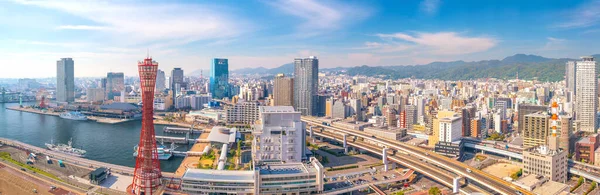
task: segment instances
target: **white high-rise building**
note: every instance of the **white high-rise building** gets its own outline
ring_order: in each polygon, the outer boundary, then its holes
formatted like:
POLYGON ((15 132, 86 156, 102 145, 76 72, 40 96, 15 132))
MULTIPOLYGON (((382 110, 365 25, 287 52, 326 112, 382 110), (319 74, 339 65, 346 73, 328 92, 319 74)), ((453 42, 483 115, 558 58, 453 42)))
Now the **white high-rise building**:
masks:
POLYGON ((440 119, 439 120, 439 141, 442 142, 452 142, 460 140, 462 136, 462 118, 460 117, 445 117, 440 119))
POLYGON ((259 121, 255 126, 255 128, 252 133, 254 137, 252 151, 254 161, 259 164, 265 162, 284 162, 288 163, 293 162, 300 162, 305 156, 305 141, 304 124, 301 120, 301 112, 297 111, 296 112, 292 106, 259 106, 259 121))
POLYGON ((226 111, 226 120, 227 124, 254 124, 257 119, 258 119, 259 115, 258 111, 259 106, 258 102, 250 101, 252 102, 240 102, 227 108, 226 111))
POLYGON ((597 127, 596 114, 598 103, 598 97, 597 92, 598 84, 596 68, 596 63, 593 57, 589 56, 583 56, 581 61, 576 61, 576 93, 575 91, 576 99, 575 97, 576 105, 576 120, 580 122, 580 129, 583 131, 592 132, 596 132, 597 127))

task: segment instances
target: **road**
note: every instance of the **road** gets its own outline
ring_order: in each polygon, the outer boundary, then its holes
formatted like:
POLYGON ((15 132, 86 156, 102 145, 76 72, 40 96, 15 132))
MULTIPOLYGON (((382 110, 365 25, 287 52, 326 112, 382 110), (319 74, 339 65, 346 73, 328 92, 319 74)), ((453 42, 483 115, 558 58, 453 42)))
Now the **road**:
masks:
POLYGON ((323 125, 321 121, 311 117, 302 117, 302 121, 310 125, 324 128, 326 130, 358 137, 384 145, 392 149, 400 151, 409 154, 418 158, 427 160, 427 162, 431 163, 457 174, 467 178, 472 181, 482 184, 484 186, 502 194, 519 194, 532 195, 534 194, 513 184, 462 163, 457 161, 421 148, 396 141, 392 141, 384 139, 379 139, 360 131, 333 126, 323 125), (467 169, 471 170, 470 174, 467 169))
MULTIPOLYGON (((389 152, 388 159, 423 174, 447 186, 452 187, 453 178, 457 176, 452 175, 447 172, 427 163, 423 163, 423 162, 413 157, 401 155, 391 155, 391 152, 389 152)), ((376 154, 381 154, 381 148, 377 148, 372 145, 365 143, 360 142, 348 142, 348 145, 363 149, 376 154)), ((464 194, 470 194, 473 192, 478 192, 487 193, 486 191, 470 184, 465 187, 460 189, 460 192, 464 194)), ((323 132, 313 132, 318 136, 324 137, 330 139, 340 140, 343 139, 340 135, 335 135, 331 133, 323 132)))

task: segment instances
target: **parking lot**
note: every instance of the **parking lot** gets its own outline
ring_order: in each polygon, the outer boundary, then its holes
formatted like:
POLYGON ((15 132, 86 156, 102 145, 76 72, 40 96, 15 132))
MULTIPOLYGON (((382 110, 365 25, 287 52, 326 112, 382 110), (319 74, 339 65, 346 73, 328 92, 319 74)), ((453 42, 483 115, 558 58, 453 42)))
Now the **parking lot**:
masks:
MULTIPOLYGON (((79 167, 80 166, 73 166, 64 162, 65 167, 60 167, 56 160, 52 160, 52 164, 49 164, 46 160, 46 156, 42 154, 36 156, 36 160, 32 166, 36 167, 60 177, 61 176, 67 177, 71 175, 78 177, 86 177, 91 171, 91 169, 79 167)), ((20 162, 25 163, 27 162, 28 155, 26 151, 10 147, 2 146, 4 147, 0 147, 0 152, 6 152, 10 153, 12 158, 20 162)))

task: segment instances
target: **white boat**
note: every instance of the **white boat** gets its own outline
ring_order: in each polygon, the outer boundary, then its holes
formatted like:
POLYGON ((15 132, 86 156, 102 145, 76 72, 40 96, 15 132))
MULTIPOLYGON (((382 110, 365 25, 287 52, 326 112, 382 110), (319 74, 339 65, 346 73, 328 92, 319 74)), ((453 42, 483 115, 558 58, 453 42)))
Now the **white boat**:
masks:
MULTIPOLYGON (((176 147, 174 143, 172 143, 171 146, 171 148, 167 148, 163 145, 162 144, 157 146, 157 148, 158 156, 159 160, 169 160, 173 155, 172 151, 174 151, 176 147)), ((134 150, 133 157, 136 158, 138 154, 138 146, 137 144, 134 148, 134 150)))
POLYGON ((63 144, 53 144, 53 142, 51 139, 51 143, 47 143, 45 144, 48 149, 54 151, 62 153, 69 155, 80 157, 84 157, 86 153, 86 151, 85 150, 72 147, 72 137, 68 142, 68 144, 67 145, 63 144))
POLYGON ((84 115, 79 112, 64 112, 59 115, 61 118, 73 120, 79 120, 83 121, 88 120, 87 116, 84 115))

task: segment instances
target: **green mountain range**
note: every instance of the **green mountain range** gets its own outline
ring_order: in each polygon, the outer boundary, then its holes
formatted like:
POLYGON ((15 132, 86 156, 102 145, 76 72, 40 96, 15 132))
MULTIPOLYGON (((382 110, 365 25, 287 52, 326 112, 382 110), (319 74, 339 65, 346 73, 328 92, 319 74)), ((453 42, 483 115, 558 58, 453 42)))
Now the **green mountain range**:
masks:
MULTIPOLYGON (((559 58, 547 58, 535 55, 518 54, 499 60, 487 60, 468 62, 463 61, 441 62, 434 62, 423 65, 403 65, 381 66, 370 66, 366 65, 353 67, 321 68, 320 71, 327 72, 341 73, 353 76, 357 75, 372 76, 378 76, 391 79, 410 78, 451 80, 465 80, 483 78, 515 79, 518 71, 519 78, 529 80, 536 79, 540 81, 559 81, 564 79, 566 64, 567 61, 575 61, 580 59, 559 58)), ((289 63, 275 68, 265 68, 261 67, 253 68, 245 68, 231 71, 232 73, 243 74, 250 74, 273 75, 280 73, 288 75, 292 75, 294 70, 294 63, 289 63)), ((600 53, 592 56, 597 59, 600 58, 600 53)), ((597 63, 597 70, 600 70, 600 63, 597 63)))
MULTIPOLYGON (((465 80, 481 78, 488 78, 511 79, 516 78, 517 71, 520 79, 536 79, 542 81, 559 81, 564 79, 566 64, 567 61, 579 60, 577 59, 560 58, 562 59, 547 58, 534 55, 517 54, 500 60, 487 60, 471 62, 458 61, 448 62, 434 62, 429 64, 423 65, 393 66, 367 66, 365 65, 351 68, 344 70, 347 75, 381 76, 392 79, 407 78, 435 79, 450 80, 465 80)), ((595 54, 595 58, 600 57, 600 54, 595 54)), ((597 63, 597 71, 600 66, 597 63)))

